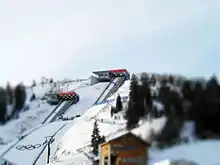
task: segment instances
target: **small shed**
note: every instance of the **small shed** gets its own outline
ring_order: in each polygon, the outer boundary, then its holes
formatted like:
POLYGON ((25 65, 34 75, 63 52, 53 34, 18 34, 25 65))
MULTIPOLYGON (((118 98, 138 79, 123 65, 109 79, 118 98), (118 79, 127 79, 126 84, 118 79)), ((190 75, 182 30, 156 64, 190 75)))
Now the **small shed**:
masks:
POLYGON ((104 143, 100 145, 100 156, 99 165, 146 165, 147 163, 148 158, 147 157, 148 153, 148 149, 149 143, 141 139, 141 138, 130 132, 125 132, 123 133, 118 135, 104 143))

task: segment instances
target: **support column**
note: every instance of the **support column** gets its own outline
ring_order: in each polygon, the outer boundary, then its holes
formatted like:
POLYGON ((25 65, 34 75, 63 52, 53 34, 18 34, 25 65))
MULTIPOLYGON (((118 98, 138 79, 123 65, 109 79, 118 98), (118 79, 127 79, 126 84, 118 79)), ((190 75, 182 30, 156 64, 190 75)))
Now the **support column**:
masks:
POLYGON ((109 144, 108 153, 108 165, 111 165, 111 144, 109 144))
POLYGON ((143 162, 143 165, 147 165, 148 164, 147 161, 148 163, 148 158, 147 151, 145 149, 145 154, 143 156, 143 160, 142 158, 143 162))
POLYGON ((104 165, 104 157, 101 153, 99 161, 99 165, 104 165))
POLYGON ((119 165, 120 161, 120 157, 118 156, 117 155, 116 164, 117 165, 119 165))
POLYGON ((99 165, 104 165, 104 158, 103 149, 104 148, 100 147, 100 154, 99 161, 99 165))

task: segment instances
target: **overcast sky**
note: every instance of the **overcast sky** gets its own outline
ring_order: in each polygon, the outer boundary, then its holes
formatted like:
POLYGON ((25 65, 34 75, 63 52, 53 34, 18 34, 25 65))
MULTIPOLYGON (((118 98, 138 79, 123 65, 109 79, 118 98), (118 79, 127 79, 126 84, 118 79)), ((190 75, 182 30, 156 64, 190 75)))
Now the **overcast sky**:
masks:
POLYGON ((168 72, 179 73, 187 75, 203 75, 207 76, 213 73, 220 75, 220 44, 219 40, 220 36, 220 0, 92 0, 0 0, 0 54, 1 58, 0 73, 0 84, 4 83, 8 80, 14 83, 22 80, 25 82, 45 76, 57 78, 61 78, 68 77, 72 78, 81 77, 87 77, 94 70, 113 68, 126 68, 132 72, 139 72, 143 71, 156 72, 168 72))

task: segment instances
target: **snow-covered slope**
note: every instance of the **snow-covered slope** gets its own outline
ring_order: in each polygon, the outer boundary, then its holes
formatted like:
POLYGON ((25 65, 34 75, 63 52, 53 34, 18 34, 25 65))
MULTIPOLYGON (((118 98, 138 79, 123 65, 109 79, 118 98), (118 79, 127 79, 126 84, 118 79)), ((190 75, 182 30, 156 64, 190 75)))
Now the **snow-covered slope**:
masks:
MULTIPOLYGON (((55 155, 51 158, 52 164, 63 164, 67 165, 72 164, 76 165, 81 164, 91 164, 91 160, 88 159, 88 155, 84 156, 89 153, 90 149, 90 143, 94 120, 95 118, 98 122, 100 133, 106 137, 106 138, 110 138, 116 135, 116 134, 126 132, 125 127, 125 122, 121 119, 119 123, 111 117, 110 112, 110 106, 115 104, 115 100, 118 94, 123 96, 127 96, 129 91, 129 81, 127 81, 123 86, 119 88, 118 92, 110 98, 111 102, 109 102, 99 105, 94 106, 90 108, 85 112, 83 116, 75 120, 69 124, 70 129, 59 139, 57 139, 57 148, 59 148, 55 155)), ((156 132, 154 133, 159 132, 165 123, 166 119, 161 117, 161 119, 155 120, 151 123, 146 122, 140 127, 132 131, 144 139, 150 138, 149 130, 156 132)))
POLYGON ((60 129, 64 126, 65 126, 65 123, 61 122, 55 122, 41 127, 19 141, 14 145, 9 148, 8 152, 7 152, 0 156, 18 165, 27 164, 31 165, 32 164, 33 164, 38 155, 39 155, 44 148, 46 144, 44 144, 44 143, 46 139, 45 137, 47 137, 48 140, 60 129))
POLYGON ((168 159, 173 160, 179 160, 183 159, 192 161, 199 165, 216 165, 220 164, 220 158, 219 154, 220 150, 220 141, 218 140, 207 140, 203 141, 199 141, 194 143, 185 144, 176 146, 177 147, 172 147, 172 148, 159 151, 153 151, 151 152, 149 165, 154 165, 154 163, 159 161, 168 159))
MULTIPOLYGON (((51 112, 56 106, 49 105, 49 104, 44 101, 41 100, 45 93, 47 93, 52 90, 53 86, 54 85, 48 84, 44 84, 43 86, 41 85, 34 86, 33 89, 29 88, 27 88, 27 99, 26 104, 29 105, 29 110, 21 112, 18 119, 13 119, 11 120, 3 126, 0 126, 0 134, 1 132, 0 138, 1 138, 3 142, 7 143, 15 139, 16 137, 21 135, 26 131, 30 130, 30 129, 35 127, 43 122, 44 120, 51 112), (33 101, 29 101, 30 97, 34 92, 37 98, 33 101)), ((71 90, 78 89, 82 87, 88 86, 88 81, 82 81, 80 82, 73 82, 68 85, 72 87, 68 89, 71 90)), ((65 83, 64 86, 66 85, 65 83)))
POLYGON ((80 114, 80 115, 84 114, 84 113, 87 109, 91 107, 96 100, 109 83, 108 82, 106 83, 99 83, 92 86, 89 86, 85 88, 81 88, 75 91, 79 94, 80 98, 79 102, 76 104, 72 105, 64 115, 64 117, 69 117, 77 115, 75 114, 80 114))

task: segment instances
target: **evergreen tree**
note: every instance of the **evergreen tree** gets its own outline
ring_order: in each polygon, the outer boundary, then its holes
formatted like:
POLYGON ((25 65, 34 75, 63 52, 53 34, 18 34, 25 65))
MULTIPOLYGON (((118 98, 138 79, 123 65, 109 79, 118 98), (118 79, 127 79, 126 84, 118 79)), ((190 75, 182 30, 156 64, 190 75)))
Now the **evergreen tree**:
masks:
POLYGON ((11 106, 13 104, 14 96, 14 92, 9 82, 8 82, 6 86, 7 98, 8 101, 7 101, 11 106))
POLYGON ((135 127, 138 122, 139 119, 138 114, 136 110, 138 107, 137 108, 138 102, 138 81, 137 77, 133 74, 131 78, 130 87, 129 100, 128 104, 128 108, 126 112, 125 117, 127 120, 127 129, 131 129, 135 127))
POLYGON ((174 83, 174 77, 171 75, 169 75, 168 80, 169 83, 173 85, 174 83))
POLYGON ((32 87, 35 87, 36 86, 36 82, 37 81, 33 80, 32 85, 32 87))
POLYGON ((100 133, 97 122, 96 120, 94 123, 93 133, 92 131, 91 141, 92 153, 97 156, 98 154, 99 149, 99 145, 105 142, 105 138, 104 136, 100 136, 100 133))
POLYGON ((152 103, 153 105, 152 100, 151 91, 149 85, 148 80, 146 76, 147 75, 142 74, 141 78, 142 88, 140 92, 144 93, 143 94, 144 99, 144 103, 143 101, 145 111, 144 114, 148 114, 149 112, 152 113, 152 103))
POLYGON ((116 112, 116 108, 112 106, 111 107, 110 113, 112 118, 113 114, 117 113, 116 112))
POLYGON ((49 82, 51 84, 54 82, 52 78, 51 78, 49 82))
POLYGON ((36 97, 35 93, 33 93, 30 98, 30 101, 32 101, 36 99, 36 97))
POLYGON ((156 84, 156 78, 155 74, 152 74, 150 80, 151 83, 154 87, 156 84))
POLYGON ((120 95, 117 96, 116 104, 116 108, 117 112, 122 111, 123 107, 120 95))
POLYGON ((135 98, 137 97, 138 93, 138 81, 137 77, 133 74, 131 78, 130 86, 129 99, 132 100, 133 104, 135 104, 135 98))
POLYGON ((18 84, 15 88, 15 111, 19 110, 18 111, 22 109, 24 106, 26 98, 26 93, 25 88, 23 84, 18 84))
POLYGON ((142 86, 138 85, 138 94, 136 99, 134 100, 136 100, 135 109, 138 119, 138 120, 145 115, 148 110, 147 111, 147 107, 145 107, 145 102, 146 104, 145 99, 145 94, 143 90, 142 86))
POLYGON ((193 98, 193 94, 191 86, 191 82, 188 80, 184 82, 183 85, 181 92, 182 92, 184 98, 191 101, 193 98))
POLYGON ((4 88, 0 88, 0 122, 4 124, 6 121, 7 106, 7 97, 6 90, 4 88))

